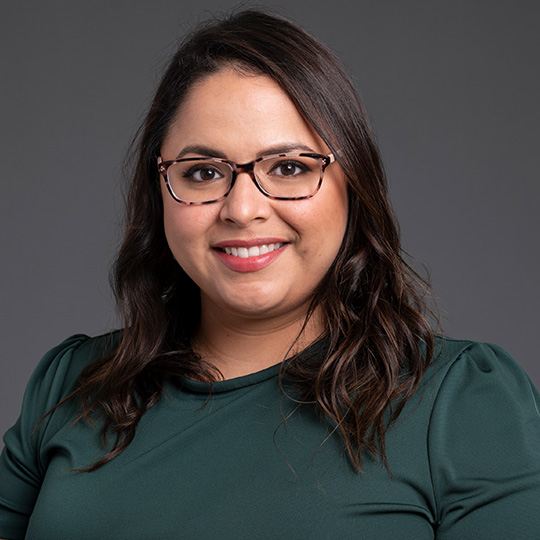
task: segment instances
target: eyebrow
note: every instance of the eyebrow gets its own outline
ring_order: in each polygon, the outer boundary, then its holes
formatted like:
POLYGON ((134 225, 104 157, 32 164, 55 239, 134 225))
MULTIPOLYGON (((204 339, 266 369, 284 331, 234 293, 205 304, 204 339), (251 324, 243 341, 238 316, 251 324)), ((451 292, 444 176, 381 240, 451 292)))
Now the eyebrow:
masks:
POLYGON ((204 145, 188 145, 182 149, 175 159, 180 159, 188 154, 195 154, 206 157, 215 157, 223 159, 227 159, 225 154, 219 150, 213 149, 204 145))
MULTIPOLYGON (((313 149, 303 144, 296 142, 292 142, 288 143, 284 143, 266 148, 258 153, 255 158, 256 159, 263 156, 276 154, 287 153, 294 151, 302 151, 312 153, 318 153, 313 149)), ((195 154, 206 157, 215 157, 223 159, 228 159, 225 153, 216 149, 203 145, 194 144, 184 147, 175 159, 180 159, 189 154, 195 154)))

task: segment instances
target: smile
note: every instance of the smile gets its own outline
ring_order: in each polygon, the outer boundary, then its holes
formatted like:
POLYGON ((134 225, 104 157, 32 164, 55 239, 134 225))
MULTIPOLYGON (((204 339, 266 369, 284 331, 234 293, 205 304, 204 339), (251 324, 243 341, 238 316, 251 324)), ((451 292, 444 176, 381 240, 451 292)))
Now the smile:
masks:
POLYGON ((227 255, 231 255, 236 257, 243 258, 257 257, 279 249, 279 248, 285 244, 281 243, 271 243, 269 244, 264 244, 259 246, 243 247, 226 247, 222 248, 227 255))

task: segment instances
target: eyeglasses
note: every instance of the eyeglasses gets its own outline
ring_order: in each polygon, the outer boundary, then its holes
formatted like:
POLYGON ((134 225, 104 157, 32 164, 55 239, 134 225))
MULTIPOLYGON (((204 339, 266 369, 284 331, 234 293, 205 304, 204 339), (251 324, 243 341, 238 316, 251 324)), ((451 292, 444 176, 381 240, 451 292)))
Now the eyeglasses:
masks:
POLYGON ((266 196, 275 200, 297 200, 312 198, 320 188, 326 167, 336 160, 333 154, 325 155, 310 153, 281 153, 262 157, 245 164, 238 164, 230 160, 208 157, 188 158, 159 162, 158 169, 165 181, 169 192, 176 201, 189 205, 198 205, 214 203, 224 199, 230 192, 240 171, 248 173, 259 190, 266 196))

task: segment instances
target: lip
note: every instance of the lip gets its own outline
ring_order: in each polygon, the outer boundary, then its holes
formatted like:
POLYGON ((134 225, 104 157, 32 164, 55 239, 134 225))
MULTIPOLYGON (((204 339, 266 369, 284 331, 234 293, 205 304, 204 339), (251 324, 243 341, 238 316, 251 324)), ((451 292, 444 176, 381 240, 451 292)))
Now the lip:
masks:
POLYGON ((249 247, 272 244, 281 243, 285 244, 289 243, 285 239, 276 237, 260 237, 262 238, 244 239, 234 239, 221 241, 216 243, 211 246, 214 248, 221 249, 227 247, 244 247, 249 248, 249 247))
POLYGON ((276 238, 255 238, 257 239, 242 240, 238 239, 221 241, 212 246, 215 254, 224 265, 231 270, 242 273, 249 272, 255 272, 264 269, 280 257, 289 244, 284 239, 276 238), (277 243, 283 244, 278 248, 265 254, 253 257, 243 258, 228 254, 223 251, 223 248, 230 247, 243 247, 247 248, 255 246, 260 246, 264 244, 275 244, 277 243))

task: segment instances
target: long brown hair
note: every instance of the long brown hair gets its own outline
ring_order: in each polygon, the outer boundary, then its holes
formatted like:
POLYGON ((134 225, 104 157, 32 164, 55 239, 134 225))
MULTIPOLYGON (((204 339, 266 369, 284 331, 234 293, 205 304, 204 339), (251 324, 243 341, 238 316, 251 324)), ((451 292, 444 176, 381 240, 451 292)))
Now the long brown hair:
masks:
POLYGON ((333 54, 306 31, 287 20, 259 11, 247 10, 227 18, 205 24, 186 39, 172 59, 138 135, 135 166, 128 195, 125 236, 114 267, 113 286, 124 327, 120 344, 111 354, 90 364, 81 374, 74 394, 80 397, 82 408, 78 420, 91 420, 97 412, 103 419, 102 436, 108 453, 85 470, 95 470, 124 450, 132 442, 139 420, 162 395, 164 375, 214 381, 220 374, 196 355, 190 347, 190 338, 200 310, 199 290, 173 258, 165 239, 157 160, 163 140, 177 110, 194 83, 226 66, 272 77, 290 97, 298 109, 334 153, 348 181, 349 212, 347 230, 335 263, 317 288, 308 314, 319 308, 325 319, 328 353, 318 363, 302 363, 298 356, 284 363, 281 370, 299 386, 301 400, 312 402, 339 428, 354 468, 361 470, 364 450, 385 459, 385 433, 415 390, 433 354, 433 333, 425 316, 425 284, 403 260, 398 232, 388 200, 385 173, 367 118, 352 83, 333 54), (383 415, 391 408, 390 421, 383 415))

